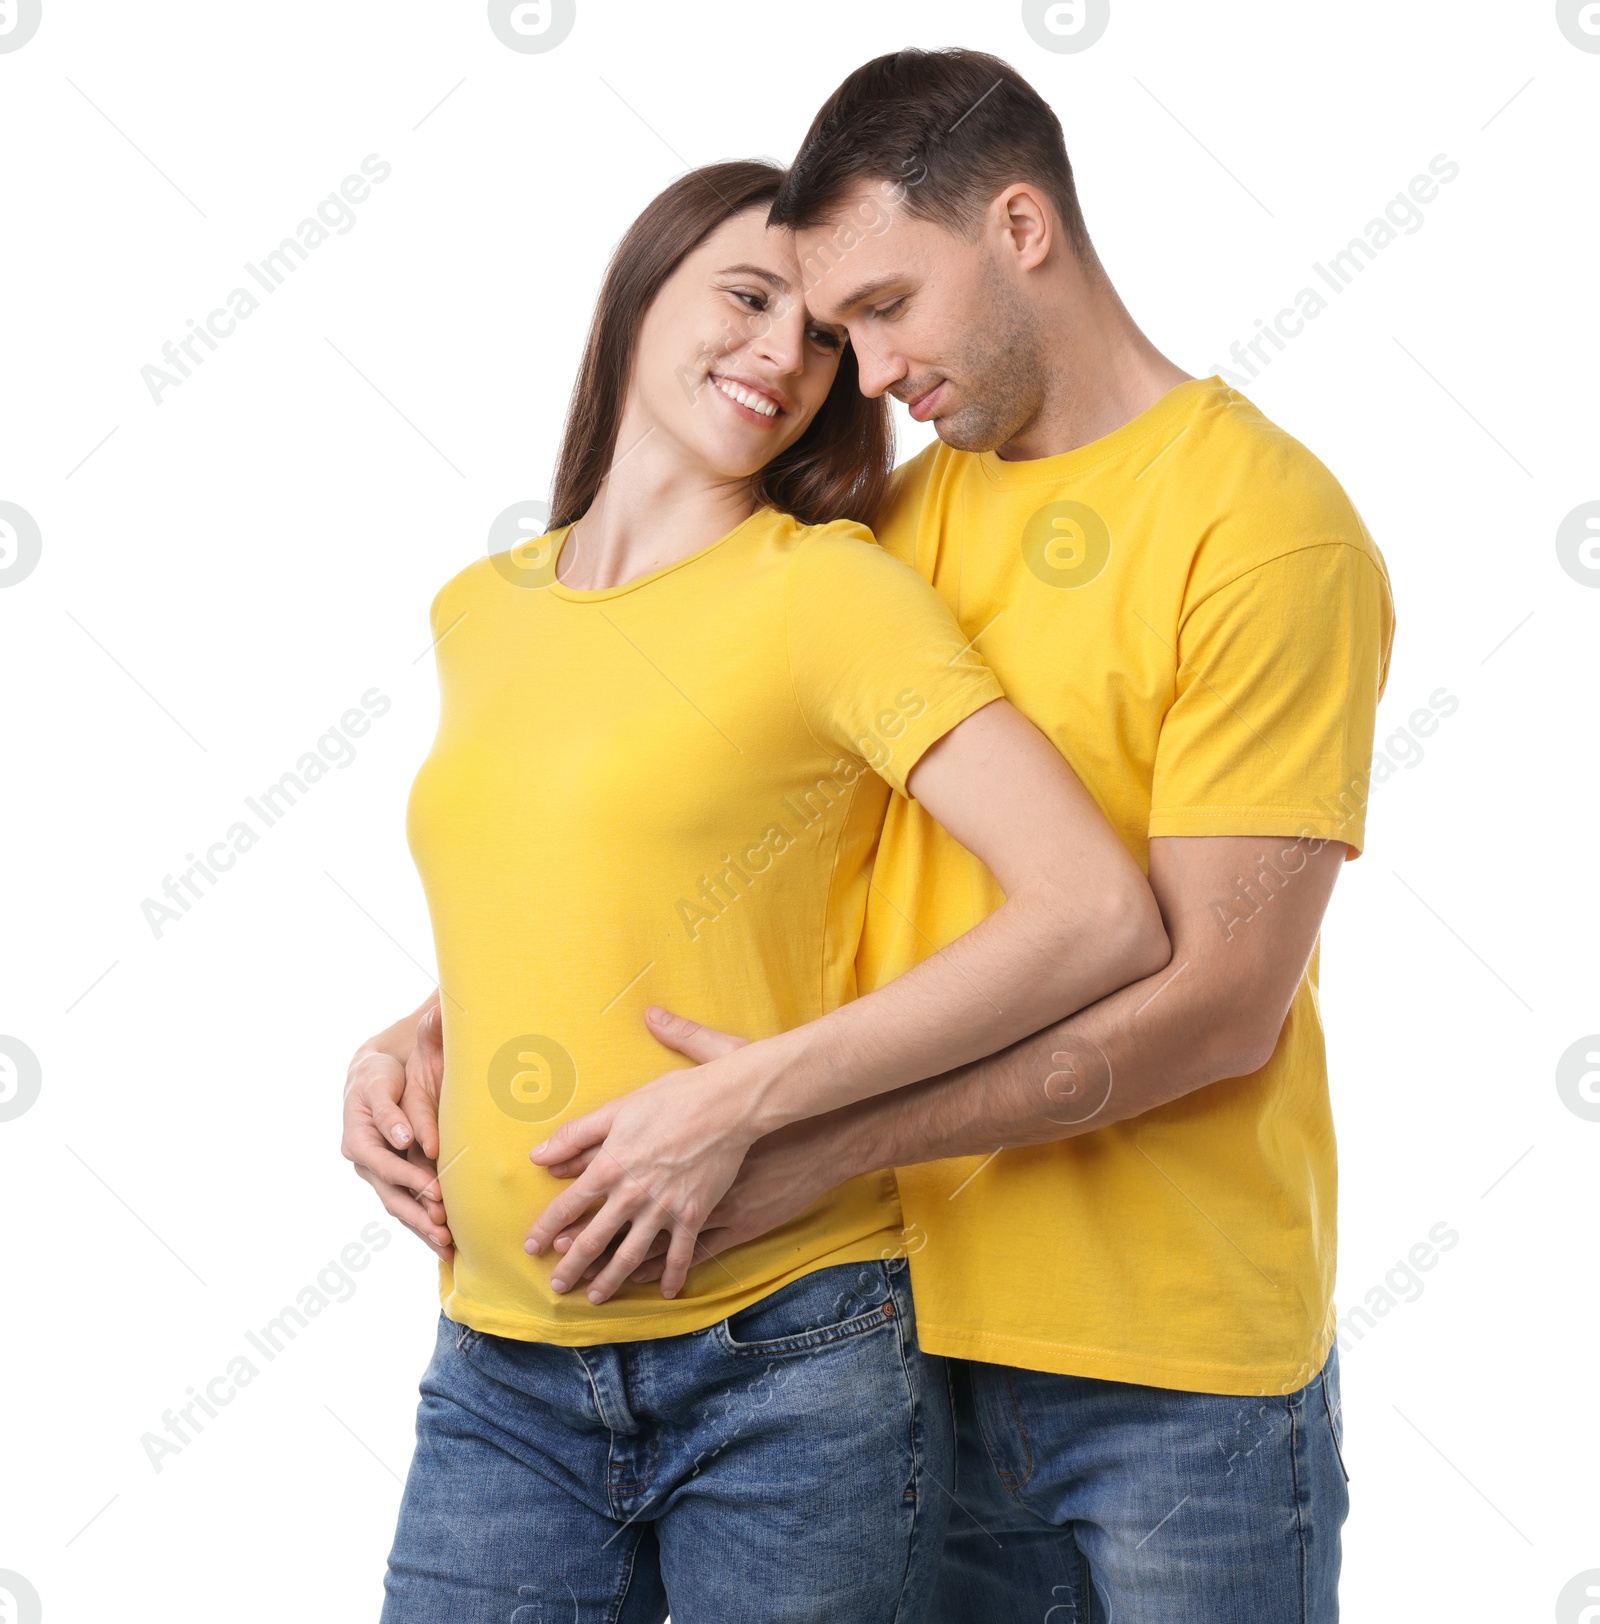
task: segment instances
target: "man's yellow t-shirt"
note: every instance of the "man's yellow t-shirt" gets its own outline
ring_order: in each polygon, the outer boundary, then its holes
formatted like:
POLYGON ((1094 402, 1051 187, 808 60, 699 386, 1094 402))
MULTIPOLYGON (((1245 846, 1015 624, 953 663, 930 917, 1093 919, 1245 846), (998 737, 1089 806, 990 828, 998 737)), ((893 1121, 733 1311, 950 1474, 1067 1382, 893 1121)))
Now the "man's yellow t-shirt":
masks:
MULTIPOLYGON (((1376 703, 1385 680, 1394 619, 1385 564, 1360 518, 1327 468, 1240 395, 1213 378, 1187 381, 1108 437, 1056 457, 1015 463, 934 445, 899 470, 879 543, 932 581, 1019 709, 1055 741, 1143 865, 1155 836, 1310 836, 1362 846, 1376 703)), ((1179 1389, 1253 1395, 1297 1389, 1321 1369, 1334 1334, 1336 1159, 1313 955, 1270 1063, 1253 1076, 1215 1083, 1145 1115, 1050 1145, 904 1169, 898 1174, 922 1345, 928 1352, 1179 1389)), ((895 796, 886 817, 859 963, 863 991, 880 985, 972 926, 1003 900, 990 874, 913 803, 895 796)), ((1242 922, 1254 904, 1218 898, 1242 922)))
POLYGON ((891 1254, 900 1226, 892 1174, 856 1178, 771 1234, 696 1266, 678 1299, 631 1282, 603 1306, 549 1289, 553 1259, 524 1253, 525 1232, 562 1185, 527 1156, 558 1125, 687 1062, 650 1038, 641 1014, 654 1001, 754 1039, 796 1027, 850 1000, 873 849, 887 799, 930 745, 1001 691, 933 589, 851 523, 808 528, 765 508, 700 553, 609 590, 573 591, 554 578, 564 530, 470 566, 445 586, 432 606, 441 692, 439 733, 411 793, 408 834, 430 907, 440 974, 445 1053, 440 1177, 457 1253, 440 1271, 445 1315, 488 1333, 576 1346, 700 1330, 813 1269, 891 1254))

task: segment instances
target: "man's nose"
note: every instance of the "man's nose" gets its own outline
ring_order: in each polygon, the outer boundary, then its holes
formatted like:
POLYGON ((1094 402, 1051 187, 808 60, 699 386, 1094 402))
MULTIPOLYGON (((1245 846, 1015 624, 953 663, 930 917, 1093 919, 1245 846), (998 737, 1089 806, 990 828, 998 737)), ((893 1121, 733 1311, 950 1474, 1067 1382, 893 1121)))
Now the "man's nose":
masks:
POLYGON ((877 398, 907 374, 907 366, 903 359, 875 351, 871 346, 870 340, 860 341, 853 332, 850 339, 856 351, 859 386, 862 394, 870 398, 877 398))

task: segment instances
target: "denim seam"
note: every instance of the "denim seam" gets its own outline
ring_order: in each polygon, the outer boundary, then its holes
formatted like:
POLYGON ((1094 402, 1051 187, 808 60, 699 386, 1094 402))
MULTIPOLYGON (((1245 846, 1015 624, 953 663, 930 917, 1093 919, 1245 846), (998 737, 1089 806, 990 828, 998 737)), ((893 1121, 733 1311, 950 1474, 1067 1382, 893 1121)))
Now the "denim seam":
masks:
POLYGON ((660 1442, 655 1430, 640 1427, 640 1410, 634 1381, 635 1367, 638 1356, 637 1344, 623 1344, 619 1352, 618 1365, 624 1400, 628 1410, 630 1419, 638 1430, 647 1431, 648 1444, 647 1470, 643 1477, 632 1475, 626 1478, 624 1492, 633 1495, 649 1492, 659 1466, 660 1442))
POLYGON ((649 1442, 649 1450, 646 1473, 642 1476, 636 1475, 631 1467, 612 1466, 612 1484, 618 1493, 630 1497, 648 1493, 652 1487, 659 1463, 659 1443, 652 1433, 649 1442))
POLYGON ((1327 1418, 1336 1457, 1346 1484, 1350 1483, 1350 1476, 1339 1437, 1334 1408, 1327 1391, 1326 1368, 1325 1366, 1321 1379, 1324 1412, 1327 1418))
POLYGON ((1072 1550, 1076 1558, 1075 1579, 1077 1596, 1083 1602, 1083 1624, 1096 1624, 1097 1613, 1092 1580, 1089 1572, 1087 1559, 1075 1539, 1068 1530, 1072 1550))
MULTIPOLYGON (((920 1390, 912 1375, 907 1343, 910 1335, 910 1316, 897 1309, 898 1330, 897 1346, 909 1401, 908 1441, 912 1464, 912 1481, 915 1488, 905 1566, 892 1624, 901 1624, 911 1574, 914 1569, 923 1508, 922 1463, 918 1448, 919 1434, 923 1419, 920 1390)), ((892 1278, 888 1281, 892 1302, 894 1298, 895 1283, 892 1278)), ((952 1458, 954 1452, 952 1436, 952 1458)))
POLYGON ((1020 1479, 1015 1478, 1015 1474, 1000 1472, 1003 1483, 1008 1476, 1015 1480, 1007 1485, 1008 1489, 1016 1498, 1018 1489, 1025 1487, 1031 1480, 1034 1467, 1031 1448, 1031 1441, 1023 1418, 1011 1372, 1008 1368, 1004 1373, 1008 1397, 1023 1448, 1025 1469, 1020 1479))
POLYGON ((570 1350, 583 1373, 591 1392, 594 1402, 596 1417, 599 1423, 606 1428, 609 1434, 613 1430, 611 1421, 594 1378, 581 1349, 575 1348, 570 1350))
POLYGON ((616 1624, 626 1603, 643 1534, 642 1529, 635 1534, 628 1548, 627 1557, 622 1569, 618 1586, 608 1611, 606 1624, 616 1624))
POLYGON ((631 1418, 637 1420, 639 1412, 635 1391, 633 1377, 637 1356, 637 1344, 624 1343, 619 1347, 617 1363, 623 1392, 623 1397, 631 1418))
POLYGON ((891 1300, 849 1320, 827 1327, 752 1343, 736 1343, 726 1329, 726 1320, 712 1327, 723 1350, 733 1356, 760 1358, 807 1352, 867 1334, 891 1325, 897 1315, 884 1311, 893 1306, 891 1300))
POLYGON ((607 1435, 607 1457, 605 1482, 607 1503, 613 1517, 621 1518, 616 1495, 617 1464, 616 1459, 616 1432, 602 1398, 597 1384, 581 1349, 574 1348, 572 1352, 584 1373, 593 1396, 598 1420, 605 1427, 607 1435))
POLYGON ((955 1377, 956 1361, 947 1358, 943 1361, 945 1374, 944 1379, 948 1398, 951 1421, 952 1461, 952 1497, 959 1506, 959 1496, 962 1485, 960 1474, 960 1441, 958 1429, 958 1410, 955 1377))
POLYGON ((1301 1417, 1292 1397, 1288 1404, 1291 1429, 1290 1465, 1295 1504, 1302 1624, 1310 1620, 1309 1567, 1307 1541, 1305 1496, 1302 1491, 1300 1447, 1302 1435, 1301 1417))

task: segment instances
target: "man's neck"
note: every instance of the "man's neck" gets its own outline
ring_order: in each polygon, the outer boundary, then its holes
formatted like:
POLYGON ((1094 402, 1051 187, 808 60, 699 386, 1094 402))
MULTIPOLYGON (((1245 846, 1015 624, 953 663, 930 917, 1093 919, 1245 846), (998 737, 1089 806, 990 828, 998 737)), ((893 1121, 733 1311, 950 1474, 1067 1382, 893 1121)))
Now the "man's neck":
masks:
POLYGON ((1059 455, 1101 439, 1143 413, 1190 376, 1160 353, 1135 323, 1103 272, 1086 273, 1074 259, 1070 273, 1050 293, 1041 313, 1047 339, 1048 378, 1045 399, 1039 411, 1017 434, 995 451, 1005 461, 1032 460, 1059 455))

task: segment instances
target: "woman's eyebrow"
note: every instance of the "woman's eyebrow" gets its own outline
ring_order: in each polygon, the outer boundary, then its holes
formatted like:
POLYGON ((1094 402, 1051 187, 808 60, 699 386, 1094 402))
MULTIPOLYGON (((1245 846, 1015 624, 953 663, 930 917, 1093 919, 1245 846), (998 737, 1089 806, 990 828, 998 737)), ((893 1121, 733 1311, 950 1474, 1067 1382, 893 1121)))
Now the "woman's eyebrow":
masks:
POLYGON ((763 281, 776 290, 788 294, 791 290, 791 284, 779 274, 769 269, 749 264, 738 264, 725 268, 721 274, 727 275, 738 274, 746 274, 754 276, 763 281))

